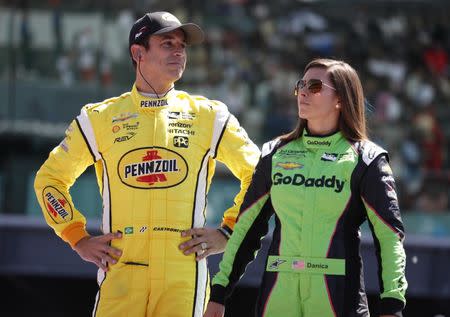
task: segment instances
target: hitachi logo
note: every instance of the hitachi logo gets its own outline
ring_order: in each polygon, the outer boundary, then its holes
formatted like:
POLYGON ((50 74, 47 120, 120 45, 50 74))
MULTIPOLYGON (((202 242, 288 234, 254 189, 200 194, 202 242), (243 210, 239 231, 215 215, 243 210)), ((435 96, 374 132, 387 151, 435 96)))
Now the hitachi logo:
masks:
POLYGON ((192 131, 188 129, 167 129, 168 133, 175 134, 181 134, 191 136, 195 135, 195 131, 192 131))
POLYGON ((331 142, 329 141, 323 141, 313 140, 315 141, 308 140, 307 143, 309 145, 325 145, 330 146, 331 144, 331 142))
POLYGON ((276 185, 284 184, 285 185, 291 184, 296 186, 315 187, 321 187, 334 188, 335 193, 340 193, 343 189, 345 182, 336 178, 334 175, 330 178, 326 178, 325 174, 318 178, 305 178, 305 176, 301 174, 295 174, 292 176, 289 175, 285 176, 281 173, 275 173, 273 176, 273 184, 276 185))
POLYGON ((175 172, 179 171, 176 159, 171 159, 169 160, 159 160, 145 161, 140 163, 130 164, 125 166, 125 179, 131 176, 134 177, 158 173, 175 172))

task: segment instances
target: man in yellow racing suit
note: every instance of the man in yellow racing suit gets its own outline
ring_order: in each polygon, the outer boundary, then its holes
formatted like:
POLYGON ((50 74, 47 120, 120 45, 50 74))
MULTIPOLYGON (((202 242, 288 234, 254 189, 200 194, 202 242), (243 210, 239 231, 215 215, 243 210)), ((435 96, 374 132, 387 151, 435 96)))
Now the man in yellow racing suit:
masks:
POLYGON ((93 316, 202 316, 209 292, 206 255, 223 251, 227 237, 231 233, 244 195, 259 157, 259 151, 224 104, 174 89, 173 83, 182 75, 184 64, 180 71, 176 61, 185 57, 185 43, 192 44, 200 29, 193 29, 193 24, 182 24, 168 12, 149 13, 136 22, 130 33, 130 54, 137 63, 137 80, 131 91, 98 103, 86 105, 67 130, 65 139, 53 150, 36 175, 35 191, 47 222, 64 241, 68 242, 82 258, 99 266, 98 281, 100 289, 96 298, 93 316), (234 206, 226 211, 220 229, 204 228, 205 220, 206 198, 215 169, 215 160, 223 162, 241 182, 241 190, 236 197, 234 206), (93 163, 103 201, 102 228, 104 236, 90 237, 85 228, 86 220, 70 198, 69 189, 79 176, 93 163), (161 51, 167 53, 169 64, 159 68, 167 71, 169 80, 163 81, 162 77, 151 76, 156 72, 151 64, 161 51), (146 32, 149 39, 149 49, 133 39, 146 32))

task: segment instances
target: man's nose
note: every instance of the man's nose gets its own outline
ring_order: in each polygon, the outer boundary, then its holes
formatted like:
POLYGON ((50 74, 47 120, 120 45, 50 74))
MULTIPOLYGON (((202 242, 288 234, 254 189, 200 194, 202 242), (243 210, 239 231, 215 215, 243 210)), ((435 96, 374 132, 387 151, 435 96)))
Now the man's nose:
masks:
POLYGON ((177 49, 176 51, 175 49, 174 55, 178 57, 183 57, 184 55, 184 51, 181 49, 177 49))

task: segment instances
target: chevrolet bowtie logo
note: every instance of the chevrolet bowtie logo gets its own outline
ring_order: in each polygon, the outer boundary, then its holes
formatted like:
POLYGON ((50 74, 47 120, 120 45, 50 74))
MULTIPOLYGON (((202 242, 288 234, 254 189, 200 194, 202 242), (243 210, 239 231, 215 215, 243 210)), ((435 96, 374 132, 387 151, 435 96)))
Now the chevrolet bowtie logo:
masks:
POLYGON ((276 167, 280 167, 286 170, 299 169, 303 167, 303 164, 292 162, 280 162, 276 164, 276 167))

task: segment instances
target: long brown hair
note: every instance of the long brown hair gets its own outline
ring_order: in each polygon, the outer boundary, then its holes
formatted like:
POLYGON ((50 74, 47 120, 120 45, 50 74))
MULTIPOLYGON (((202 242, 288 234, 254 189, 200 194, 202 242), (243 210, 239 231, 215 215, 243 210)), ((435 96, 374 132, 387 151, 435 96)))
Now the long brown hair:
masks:
MULTIPOLYGON (((364 95, 362 85, 358 75, 354 69, 348 64, 342 61, 330 59, 316 59, 308 63, 304 70, 304 74, 311 68, 322 68, 326 69, 331 82, 335 88, 336 92, 341 104, 341 109, 338 124, 339 129, 346 139, 352 141, 359 141, 367 138, 366 120, 365 115, 364 95)), ((307 125, 307 119, 298 118, 296 126, 290 133, 280 136, 280 140, 289 141, 301 137, 307 125)))

